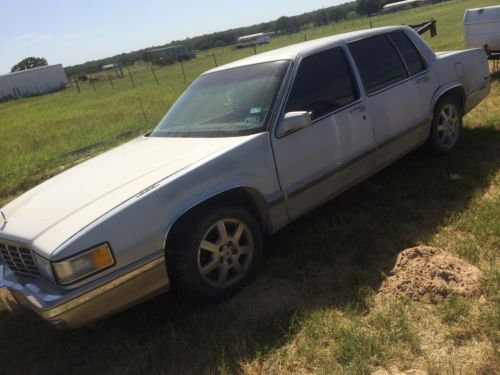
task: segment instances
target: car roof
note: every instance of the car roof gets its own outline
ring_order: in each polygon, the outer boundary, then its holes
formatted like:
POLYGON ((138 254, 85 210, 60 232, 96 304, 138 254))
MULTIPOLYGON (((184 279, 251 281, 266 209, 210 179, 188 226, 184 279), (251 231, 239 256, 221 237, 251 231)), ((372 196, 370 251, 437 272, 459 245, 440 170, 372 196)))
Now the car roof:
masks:
POLYGON ((334 35, 296 44, 262 53, 233 62, 210 70, 204 73, 205 74, 250 65, 281 60, 295 60, 301 56, 320 51, 325 48, 343 42, 348 42, 354 40, 392 31, 405 29, 413 31, 409 26, 390 26, 356 31, 334 35))

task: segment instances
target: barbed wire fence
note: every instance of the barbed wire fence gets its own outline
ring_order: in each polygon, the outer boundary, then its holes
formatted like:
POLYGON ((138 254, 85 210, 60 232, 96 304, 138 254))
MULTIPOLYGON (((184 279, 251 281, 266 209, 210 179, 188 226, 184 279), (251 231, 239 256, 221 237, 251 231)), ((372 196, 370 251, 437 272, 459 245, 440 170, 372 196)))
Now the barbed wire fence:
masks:
MULTIPOLYGON (((79 81, 75 77, 71 78, 70 87, 79 93, 83 93, 91 91, 95 91, 109 87, 114 90, 143 87, 147 85, 154 85, 158 86, 170 80, 182 81, 185 87, 205 70, 245 57, 269 50, 276 47, 273 43, 269 45, 260 45, 242 49, 230 49, 226 47, 218 49, 198 52, 196 57, 192 60, 175 62, 171 65, 161 66, 154 65, 148 62, 123 67, 121 75, 111 71, 102 71, 89 74, 87 81, 79 81)), ((355 17, 319 27, 313 27, 294 34, 284 35, 288 43, 296 43, 311 40, 325 35, 325 29, 332 33, 340 33, 352 28, 364 26, 371 27, 383 20, 385 15, 375 15, 371 17, 355 17)), ((402 11, 418 13, 419 7, 402 11)))

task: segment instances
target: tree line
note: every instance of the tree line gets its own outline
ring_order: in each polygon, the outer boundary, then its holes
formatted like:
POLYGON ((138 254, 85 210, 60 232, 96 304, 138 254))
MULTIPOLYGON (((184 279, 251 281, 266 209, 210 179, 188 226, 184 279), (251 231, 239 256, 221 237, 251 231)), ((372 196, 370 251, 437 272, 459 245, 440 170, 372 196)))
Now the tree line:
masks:
POLYGON ((186 46, 193 51, 200 51, 212 48, 234 45, 238 37, 257 33, 276 33, 280 34, 295 33, 305 29, 329 24, 362 15, 372 15, 379 11, 385 4, 400 0, 358 0, 321 9, 290 17, 283 16, 274 21, 207 34, 183 40, 176 40, 164 45, 152 47, 128 53, 124 53, 106 58, 64 68, 68 76, 84 75, 93 72, 100 71, 103 65, 114 63, 118 63, 125 67, 139 60, 148 61, 151 56, 144 52, 148 50, 167 47, 181 44, 186 46))

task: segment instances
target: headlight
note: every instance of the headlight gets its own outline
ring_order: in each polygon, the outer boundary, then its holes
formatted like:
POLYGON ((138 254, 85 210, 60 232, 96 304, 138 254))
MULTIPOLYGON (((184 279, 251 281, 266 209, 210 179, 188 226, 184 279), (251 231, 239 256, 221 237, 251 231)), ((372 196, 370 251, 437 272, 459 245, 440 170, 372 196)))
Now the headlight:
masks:
POLYGON ((114 257, 108 244, 102 244, 66 260, 64 261, 51 263, 57 280, 59 283, 64 285, 72 283, 108 268, 114 265, 115 263, 114 257))

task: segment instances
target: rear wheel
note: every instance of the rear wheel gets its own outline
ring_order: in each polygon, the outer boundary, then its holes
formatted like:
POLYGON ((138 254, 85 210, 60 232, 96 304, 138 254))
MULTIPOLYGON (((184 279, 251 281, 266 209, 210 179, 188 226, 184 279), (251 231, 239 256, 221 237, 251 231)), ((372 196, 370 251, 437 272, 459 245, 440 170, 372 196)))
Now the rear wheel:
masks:
POLYGON ((229 297, 243 288, 255 275, 261 260, 262 252, 262 232, 259 224, 253 215, 243 207, 213 207, 202 210, 198 210, 183 221, 172 236, 171 247, 167 251, 169 267, 173 277, 172 283, 181 296, 200 301, 213 301, 229 297))
POLYGON ((446 96, 439 101, 435 108, 434 114, 432 122, 431 131, 429 142, 434 151, 440 154, 446 154, 452 151, 460 141, 462 130, 462 122, 463 112, 459 100, 453 96, 446 96))

